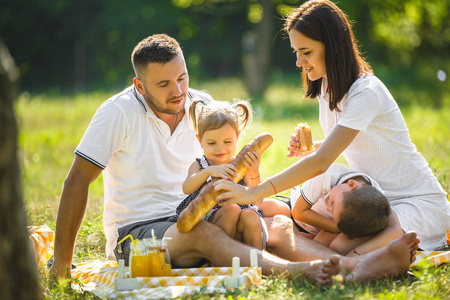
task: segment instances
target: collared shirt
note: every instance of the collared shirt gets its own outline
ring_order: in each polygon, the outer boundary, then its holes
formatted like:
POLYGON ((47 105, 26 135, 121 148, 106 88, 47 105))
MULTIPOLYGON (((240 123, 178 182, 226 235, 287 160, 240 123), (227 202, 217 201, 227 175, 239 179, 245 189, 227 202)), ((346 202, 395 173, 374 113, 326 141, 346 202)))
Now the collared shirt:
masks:
POLYGON ((114 258, 113 250, 117 242, 117 229, 124 225, 140 221, 170 216, 174 214, 177 206, 186 196, 182 191, 182 184, 187 176, 189 167, 195 159, 202 155, 202 150, 193 130, 189 125, 188 111, 191 100, 193 94, 212 100, 208 94, 190 89, 185 106, 185 114, 172 135, 168 125, 157 117, 141 95, 131 86, 103 103, 94 116, 80 143, 74 153, 103 169, 104 193, 104 210, 103 219, 104 231, 107 239, 106 252, 109 258, 114 258))
POLYGON ((384 190, 393 210, 397 213, 402 229, 406 232, 412 230, 416 231, 421 241, 420 247, 425 250, 431 250, 441 247, 446 241, 445 233, 450 226, 450 207, 444 191, 425 159, 417 150, 410 138, 408 129, 397 103, 382 82, 372 74, 366 74, 359 77, 353 84, 338 106, 340 111, 330 111, 328 106, 329 96, 327 92, 327 81, 323 79, 321 94, 318 98, 319 106, 319 120, 325 136, 329 135, 335 127, 339 125, 360 131, 343 153, 350 167, 368 174, 377 181, 384 190))
MULTIPOLYGON (((384 192, 377 182, 366 174, 362 173, 344 165, 335 163, 330 166, 327 171, 305 182, 301 188, 297 187, 294 187, 291 192, 291 201, 293 208, 300 194, 306 202, 312 206, 311 209, 332 220, 332 214, 326 209, 331 189, 335 186, 344 183, 350 179, 361 176, 366 182, 374 187, 384 194, 384 192)), ((312 234, 317 235, 321 229, 298 220, 295 220, 300 226, 312 234)))

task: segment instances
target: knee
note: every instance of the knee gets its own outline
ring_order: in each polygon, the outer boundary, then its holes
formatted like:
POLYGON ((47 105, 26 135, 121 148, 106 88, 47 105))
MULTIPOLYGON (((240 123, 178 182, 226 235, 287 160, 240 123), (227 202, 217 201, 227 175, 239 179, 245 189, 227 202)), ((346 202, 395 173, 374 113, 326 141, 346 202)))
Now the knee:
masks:
POLYGON ((234 214, 239 215, 241 208, 236 204, 232 204, 230 205, 224 206, 220 209, 225 211, 224 212, 224 213, 229 214, 234 214))
POLYGON ((291 211, 288 205, 284 202, 279 200, 265 199, 262 205, 258 206, 258 208, 262 210, 265 217, 272 217, 276 215, 283 215, 287 217, 291 217, 291 211))
POLYGON ((217 226, 209 222, 202 220, 189 232, 188 232, 190 240, 197 244, 202 244, 200 243, 196 243, 200 240, 198 239, 203 239, 208 240, 213 237, 219 234, 223 233, 223 231, 217 226))
POLYGON ((271 218, 265 218, 270 236, 275 236, 280 238, 284 238, 290 236, 294 233, 294 225, 292 219, 286 216, 282 215, 277 215, 271 218))
POLYGON ((241 210, 239 206, 236 204, 231 204, 233 205, 228 205, 221 208, 221 216, 222 216, 227 219, 227 223, 237 223, 240 217, 241 210))
POLYGON ((259 227, 261 226, 261 222, 260 217, 256 212, 250 209, 249 209, 241 212, 241 215, 239 221, 243 226, 248 227, 259 227))
POLYGON ((284 215, 277 215, 272 218, 271 225, 270 227, 272 227, 276 230, 280 230, 283 231, 287 229, 292 229, 293 227, 293 222, 291 218, 284 215))

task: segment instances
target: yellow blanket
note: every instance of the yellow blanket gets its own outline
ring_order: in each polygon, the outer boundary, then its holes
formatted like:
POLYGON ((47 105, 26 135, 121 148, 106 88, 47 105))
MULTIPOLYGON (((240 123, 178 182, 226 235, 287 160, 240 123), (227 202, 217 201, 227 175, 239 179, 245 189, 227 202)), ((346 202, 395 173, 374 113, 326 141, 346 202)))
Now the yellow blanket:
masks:
MULTIPOLYGON (((114 286, 116 278, 118 277, 118 267, 116 261, 106 261, 94 260, 77 264, 76 268, 72 270, 72 278, 78 278, 83 284, 83 290, 89 290, 100 298, 105 299, 113 298, 122 299, 150 299, 173 298, 200 291, 204 293, 225 292, 226 290, 223 286, 222 281, 231 275, 232 268, 207 268, 185 269, 172 269, 172 277, 146 277, 136 278, 141 288, 129 291, 117 291, 114 286)), ((53 248, 54 236, 53 232, 47 225, 42 226, 33 226, 29 227, 29 234, 35 250, 37 263, 40 268, 44 267, 46 263, 53 253, 53 248)), ((418 251, 416 259, 411 266, 411 269, 417 267, 421 261, 426 260, 436 266, 450 261, 450 251, 418 251)), ((261 270, 257 267, 240 267, 239 281, 246 287, 256 286, 261 283, 261 270)), ((125 267, 125 277, 129 277, 129 268, 125 267)))

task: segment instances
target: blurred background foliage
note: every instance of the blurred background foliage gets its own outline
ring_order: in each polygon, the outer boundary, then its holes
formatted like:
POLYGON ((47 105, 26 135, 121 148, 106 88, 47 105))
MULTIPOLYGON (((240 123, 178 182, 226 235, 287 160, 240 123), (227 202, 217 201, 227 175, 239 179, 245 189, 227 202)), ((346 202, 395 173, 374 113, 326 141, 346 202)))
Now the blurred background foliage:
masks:
MULTIPOLYGON (((257 100, 263 96, 269 84, 279 81, 297 83, 299 78, 289 41, 281 30, 283 25, 282 20, 291 9, 300 5, 304 1, 288 0, 137 0, 133 1, 115 0, 41 0, 37 1, 15 0, 0 3, 0 36, 7 45, 21 71, 21 90, 36 93, 52 91, 58 93, 88 92, 94 90, 118 90, 130 84, 134 75, 130 64, 130 55, 137 42, 154 33, 166 33, 178 39, 185 53, 192 87, 203 81, 223 77, 239 77, 243 80, 249 96, 257 100)), ((450 73, 450 0, 373 0, 361 1, 341 0, 338 4, 353 21, 354 30, 362 51, 372 65, 376 75, 382 79, 393 92, 398 102, 406 104, 414 102, 441 107, 450 91, 450 86, 445 75, 450 73), (440 79, 436 78, 440 69, 440 79)))

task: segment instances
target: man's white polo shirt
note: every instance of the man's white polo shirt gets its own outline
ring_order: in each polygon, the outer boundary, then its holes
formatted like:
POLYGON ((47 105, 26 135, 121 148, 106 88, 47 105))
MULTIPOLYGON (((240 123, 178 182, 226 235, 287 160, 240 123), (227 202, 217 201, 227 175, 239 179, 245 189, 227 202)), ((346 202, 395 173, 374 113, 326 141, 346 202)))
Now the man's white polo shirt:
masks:
MULTIPOLYGON (((186 197, 182 190, 182 184, 187 176, 189 166, 203 153, 193 130, 189 125, 188 118, 188 110, 191 100, 187 97, 185 108, 185 115, 171 136, 168 124, 160 120, 149 107, 143 97, 132 86, 104 102, 97 111, 75 152, 76 154, 103 169, 104 191, 104 210, 103 221, 105 234, 107 238, 106 252, 109 258, 114 258, 113 250, 117 242, 117 229, 126 224, 169 216, 175 213, 176 206, 186 197)), ((197 94, 203 98, 212 99, 208 94, 189 89, 190 96, 197 94)))

